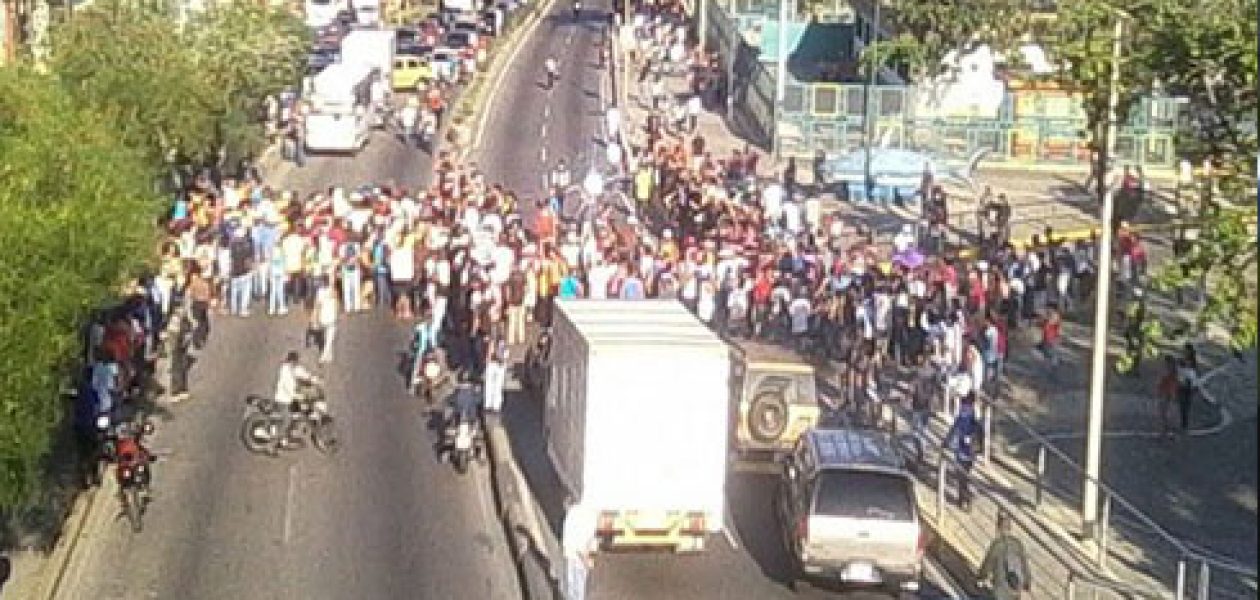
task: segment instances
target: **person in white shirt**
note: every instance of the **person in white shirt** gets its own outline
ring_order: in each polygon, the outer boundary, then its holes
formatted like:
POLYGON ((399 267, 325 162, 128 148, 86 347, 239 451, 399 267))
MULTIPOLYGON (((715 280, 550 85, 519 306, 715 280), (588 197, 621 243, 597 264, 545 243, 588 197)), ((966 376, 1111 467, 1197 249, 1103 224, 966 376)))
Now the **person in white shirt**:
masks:
MULTIPOLYGON (((278 430, 287 434, 291 417, 292 403, 305 400, 302 394, 302 385, 322 385, 319 377, 313 375, 300 364, 300 357, 298 351, 289 351, 278 372, 273 400, 277 408, 276 413, 280 420, 278 430)), ((287 436, 280 443, 287 443, 287 436)), ((274 453, 279 448, 272 448, 274 453)))
POLYGON ((795 235, 800 235, 803 231, 802 212, 800 203, 788 200, 782 203, 782 210, 785 230, 795 235))
POLYGON ((610 106, 605 113, 605 124, 607 132, 608 141, 615 141, 620 137, 621 123, 621 112, 617 106, 610 106))
POLYGON ((319 362, 323 364, 331 363, 333 356, 333 346, 336 330, 336 326, 339 310, 337 299, 332 286, 324 281, 316 294, 314 309, 312 313, 312 329, 320 331, 321 351, 319 362))
POLYGON ((791 332, 798 349, 804 348, 805 339, 809 332, 809 323, 813 309, 811 301, 806 294, 802 293, 797 293, 795 298, 790 303, 788 309, 791 325, 791 332))
POLYGON ((589 298, 594 299, 606 299, 610 281, 616 274, 617 266, 606 262, 601 258, 597 256, 588 276, 589 284, 589 298))
POLYGON ((782 186, 776 182, 772 182, 763 189, 761 197, 763 213, 771 231, 777 231, 779 227, 783 214, 784 191, 782 186))
POLYGON ((904 224, 899 232, 894 236, 893 245, 896 253, 903 253, 914 246, 915 242, 915 238, 912 224, 904 224))
POLYGON ((565 575, 563 582, 563 597, 567 600, 585 600, 589 573, 594 564, 594 552, 597 548, 596 525, 596 514, 581 504, 576 504, 569 498, 562 528, 561 541, 564 555, 565 575))
POLYGON ((703 110, 703 106, 701 98, 699 94, 692 94, 688 99, 686 103, 686 123, 688 133, 695 133, 698 126, 698 119, 703 110))

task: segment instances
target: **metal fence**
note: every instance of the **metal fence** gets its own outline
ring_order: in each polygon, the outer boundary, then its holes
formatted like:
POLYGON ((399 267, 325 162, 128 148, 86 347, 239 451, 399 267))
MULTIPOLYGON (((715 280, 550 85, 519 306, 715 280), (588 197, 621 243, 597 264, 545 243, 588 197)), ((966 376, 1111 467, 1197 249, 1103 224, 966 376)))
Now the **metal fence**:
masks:
MULTIPOLYGON (((999 403, 985 399, 980 403, 987 438, 979 468, 989 473, 1000 473, 1006 484, 999 489, 978 485, 975 490, 1001 505, 1015 507, 1061 530, 1091 541, 1081 546, 1088 549, 1089 556, 1072 556, 1073 551, 1063 547, 1054 557, 1055 567, 1069 573, 1062 594, 1067 597, 1114 598, 1172 598, 1176 600, 1228 600, 1257 598, 1257 570, 1253 567, 1216 555, 1175 537, 1111 487, 1096 479, 1100 492, 1099 521, 1094 532, 1082 533, 1079 518, 1081 488, 1089 476, 1071 456, 999 403), (1023 452, 998 444, 998 439, 1020 438, 1031 451, 1023 452)), ((941 451, 935 483, 938 494, 933 509, 939 523, 949 518, 945 496, 953 456, 941 451)), ((1057 547, 1053 542, 1042 546, 1057 547)))
MULTIPOLYGON (((882 85, 843 84, 787 82, 783 104, 776 106, 774 66, 761 61, 743 36, 766 19, 767 3, 736 0, 724 7, 717 1, 707 2, 706 35, 727 65, 733 95, 732 110, 764 135, 753 141, 770 148, 775 140, 784 156, 809 157, 819 150, 840 153, 863 148, 866 142, 867 110, 870 106, 871 142, 888 147, 921 150, 960 160, 983 148, 991 151, 986 160, 1011 164, 1088 165, 1090 151, 1086 143, 1086 120, 1079 103, 1058 92, 1009 91, 997 117, 941 117, 917 111, 919 94, 927 93, 916 86, 882 85)), ((1147 98, 1139 101, 1118 133, 1115 152, 1120 161, 1158 170, 1173 168, 1176 162, 1175 139, 1182 105, 1173 98, 1147 98)))

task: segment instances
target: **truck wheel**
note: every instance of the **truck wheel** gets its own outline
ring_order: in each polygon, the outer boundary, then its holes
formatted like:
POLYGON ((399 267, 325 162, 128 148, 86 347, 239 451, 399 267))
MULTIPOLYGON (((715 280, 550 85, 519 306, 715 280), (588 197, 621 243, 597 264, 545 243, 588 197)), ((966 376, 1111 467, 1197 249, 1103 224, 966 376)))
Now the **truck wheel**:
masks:
POLYGON ((761 442, 770 442, 777 441, 787 428, 788 408, 786 401, 781 394, 766 392, 756 396, 750 404, 747 415, 749 431, 753 438, 761 442))

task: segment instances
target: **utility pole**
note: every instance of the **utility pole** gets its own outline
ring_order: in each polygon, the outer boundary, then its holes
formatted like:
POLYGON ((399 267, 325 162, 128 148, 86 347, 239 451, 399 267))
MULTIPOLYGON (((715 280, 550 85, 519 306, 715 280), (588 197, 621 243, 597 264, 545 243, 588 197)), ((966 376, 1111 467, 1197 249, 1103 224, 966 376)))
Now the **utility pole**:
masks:
POLYGON ((701 52, 707 52, 707 22, 708 2, 711 0, 698 0, 698 17, 697 19, 698 29, 697 33, 699 46, 701 52))
POLYGON ((776 82, 775 105, 773 110, 772 137, 772 157, 775 162, 779 161, 782 150, 779 135, 781 110, 785 100, 787 71, 787 24, 789 16, 789 0, 779 0, 779 16, 777 29, 776 72, 776 82))
MULTIPOLYGON (((1086 457, 1082 512, 1083 530, 1087 536, 1093 537, 1098 530, 1099 490, 1098 484, 1101 474, 1101 452, 1104 415, 1111 290, 1112 250, 1113 231, 1111 226, 1114 210, 1115 184, 1106 180, 1102 203, 1099 249, 1097 296, 1095 312, 1088 413, 1086 457)), ((1122 15, 1117 15, 1113 40, 1112 69, 1110 83, 1108 115, 1103 154, 1104 171, 1098 176, 1108 178, 1117 135, 1121 53, 1124 21, 1122 15)))
MULTIPOLYGON (((875 84, 878 68, 873 62, 867 61, 868 76, 864 88, 863 124, 864 128, 864 179, 863 183, 864 197, 867 202, 872 201, 873 187, 873 178, 871 170, 874 121, 871 114, 871 104, 873 88, 875 84)), ((863 47, 864 54, 871 45, 878 42, 880 25, 882 0, 873 0, 874 7, 873 14, 873 22, 870 28, 871 34, 871 39, 866 40, 863 47)))

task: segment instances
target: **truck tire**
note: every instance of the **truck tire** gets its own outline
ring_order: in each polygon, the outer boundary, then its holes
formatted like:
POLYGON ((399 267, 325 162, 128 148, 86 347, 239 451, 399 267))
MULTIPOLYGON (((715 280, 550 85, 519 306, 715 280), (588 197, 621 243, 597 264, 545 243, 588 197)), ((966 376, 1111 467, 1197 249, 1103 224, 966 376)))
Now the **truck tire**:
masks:
POLYGON ((763 443, 777 441, 787 428, 788 408, 785 398, 780 394, 773 392, 764 392, 754 397, 748 408, 747 418, 750 435, 756 440, 763 443))

